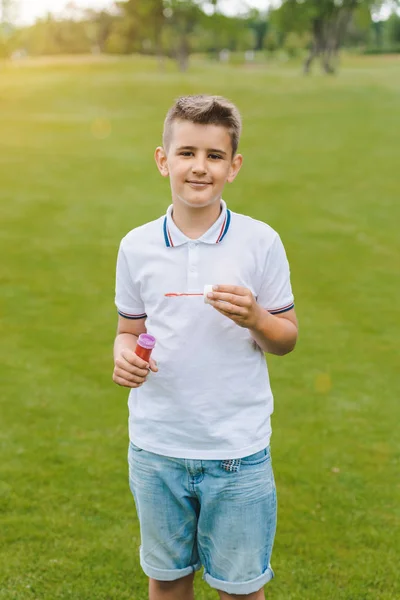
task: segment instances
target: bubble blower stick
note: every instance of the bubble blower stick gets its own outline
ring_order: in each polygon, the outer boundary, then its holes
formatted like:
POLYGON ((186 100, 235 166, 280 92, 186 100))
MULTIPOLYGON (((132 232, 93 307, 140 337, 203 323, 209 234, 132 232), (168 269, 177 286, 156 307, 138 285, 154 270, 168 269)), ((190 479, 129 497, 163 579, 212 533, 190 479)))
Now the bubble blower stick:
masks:
POLYGON ((204 302, 209 304, 209 301, 207 295, 213 291, 213 285, 204 285, 204 289, 203 293, 195 293, 173 292, 167 293, 166 292, 165 297, 195 297, 195 296, 204 298, 204 302))
POLYGON ((170 292, 172 293, 167 293, 166 292, 165 297, 180 297, 199 296, 203 296, 203 294, 197 293, 186 293, 180 292, 178 293, 174 292, 170 292))
POLYGON ((149 362, 151 353, 156 343, 156 339, 152 336, 148 334, 140 334, 138 338, 136 347, 134 353, 147 362, 149 362))

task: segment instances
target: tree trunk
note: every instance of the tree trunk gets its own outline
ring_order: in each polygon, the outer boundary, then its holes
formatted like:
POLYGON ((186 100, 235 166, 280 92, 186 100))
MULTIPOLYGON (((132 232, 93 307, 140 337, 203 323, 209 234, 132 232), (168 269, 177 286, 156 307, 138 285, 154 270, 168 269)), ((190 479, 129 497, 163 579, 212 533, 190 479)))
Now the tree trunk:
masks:
POLYGON ((189 43, 186 35, 184 33, 181 38, 178 50, 177 57, 179 68, 181 72, 186 72, 188 68, 189 64, 189 43))
POLYGON ((156 55, 158 67, 158 69, 160 73, 164 73, 165 71, 165 56, 161 49, 157 48, 156 51, 156 55))
POLYGON ((313 43, 309 55, 305 61, 304 66, 304 74, 309 74, 311 67, 312 63, 320 54, 322 50, 323 46, 323 23, 321 19, 315 19, 312 24, 313 30, 313 43))
POLYGON ((315 44, 315 42, 312 49, 311 49, 309 54, 304 63, 304 74, 306 75, 310 73, 311 65, 315 58, 318 56, 319 52, 315 44))
POLYGON ((165 58, 162 45, 162 31, 157 28, 156 27, 155 36, 155 47, 158 66, 160 72, 164 72, 165 70, 165 58))
POLYGON ((339 50, 342 44, 353 14, 356 3, 349 8, 340 9, 331 17, 315 19, 313 23, 313 46, 304 64, 304 73, 309 74, 312 63, 316 57, 321 56, 321 65, 326 74, 335 74, 337 69, 338 56, 339 50))
POLYGON ((322 67, 326 74, 330 75, 334 75, 336 72, 336 68, 333 63, 333 54, 332 50, 328 47, 324 51, 321 56, 321 63, 322 67))

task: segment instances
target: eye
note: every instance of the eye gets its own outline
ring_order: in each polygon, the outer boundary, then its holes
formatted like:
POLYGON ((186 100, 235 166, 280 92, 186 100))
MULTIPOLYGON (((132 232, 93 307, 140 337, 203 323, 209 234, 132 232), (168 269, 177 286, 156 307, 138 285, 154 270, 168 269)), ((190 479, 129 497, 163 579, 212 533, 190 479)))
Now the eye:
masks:
POLYGON ((211 153, 213 154, 209 154, 209 158, 211 158, 213 160, 221 160, 222 158, 222 156, 217 154, 211 153))
POLYGON ((193 152, 189 151, 181 151, 179 154, 180 156, 189 157, 189 156, 193 156, 193 152))

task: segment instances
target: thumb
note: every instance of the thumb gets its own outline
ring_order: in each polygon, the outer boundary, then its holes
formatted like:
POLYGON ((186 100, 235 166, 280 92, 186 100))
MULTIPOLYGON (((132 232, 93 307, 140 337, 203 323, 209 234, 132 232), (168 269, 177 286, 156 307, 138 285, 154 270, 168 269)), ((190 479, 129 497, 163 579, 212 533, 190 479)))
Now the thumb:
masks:
POLYGON ((149 365, 149 367, 152 372, 156 372, 158 371, 158 367, 156 361, 154 359, 150 358, 149 365))

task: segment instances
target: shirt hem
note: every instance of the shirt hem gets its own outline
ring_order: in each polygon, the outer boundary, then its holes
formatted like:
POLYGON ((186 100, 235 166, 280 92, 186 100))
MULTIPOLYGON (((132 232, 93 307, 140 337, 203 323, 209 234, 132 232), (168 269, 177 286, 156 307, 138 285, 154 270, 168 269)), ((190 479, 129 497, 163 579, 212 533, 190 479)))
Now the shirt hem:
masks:
POLYGON ((172 458, 206 460, 224 460, 244 458, 262 450, 269 446, 272 432, 269 432, 263 439, 250 446, 236 450, 205 450, 181 449, 176 449, 164 448, 153 445, 141 440, 135 436, 130 436, 130 441, 139 448, 152 453, 172 458))

